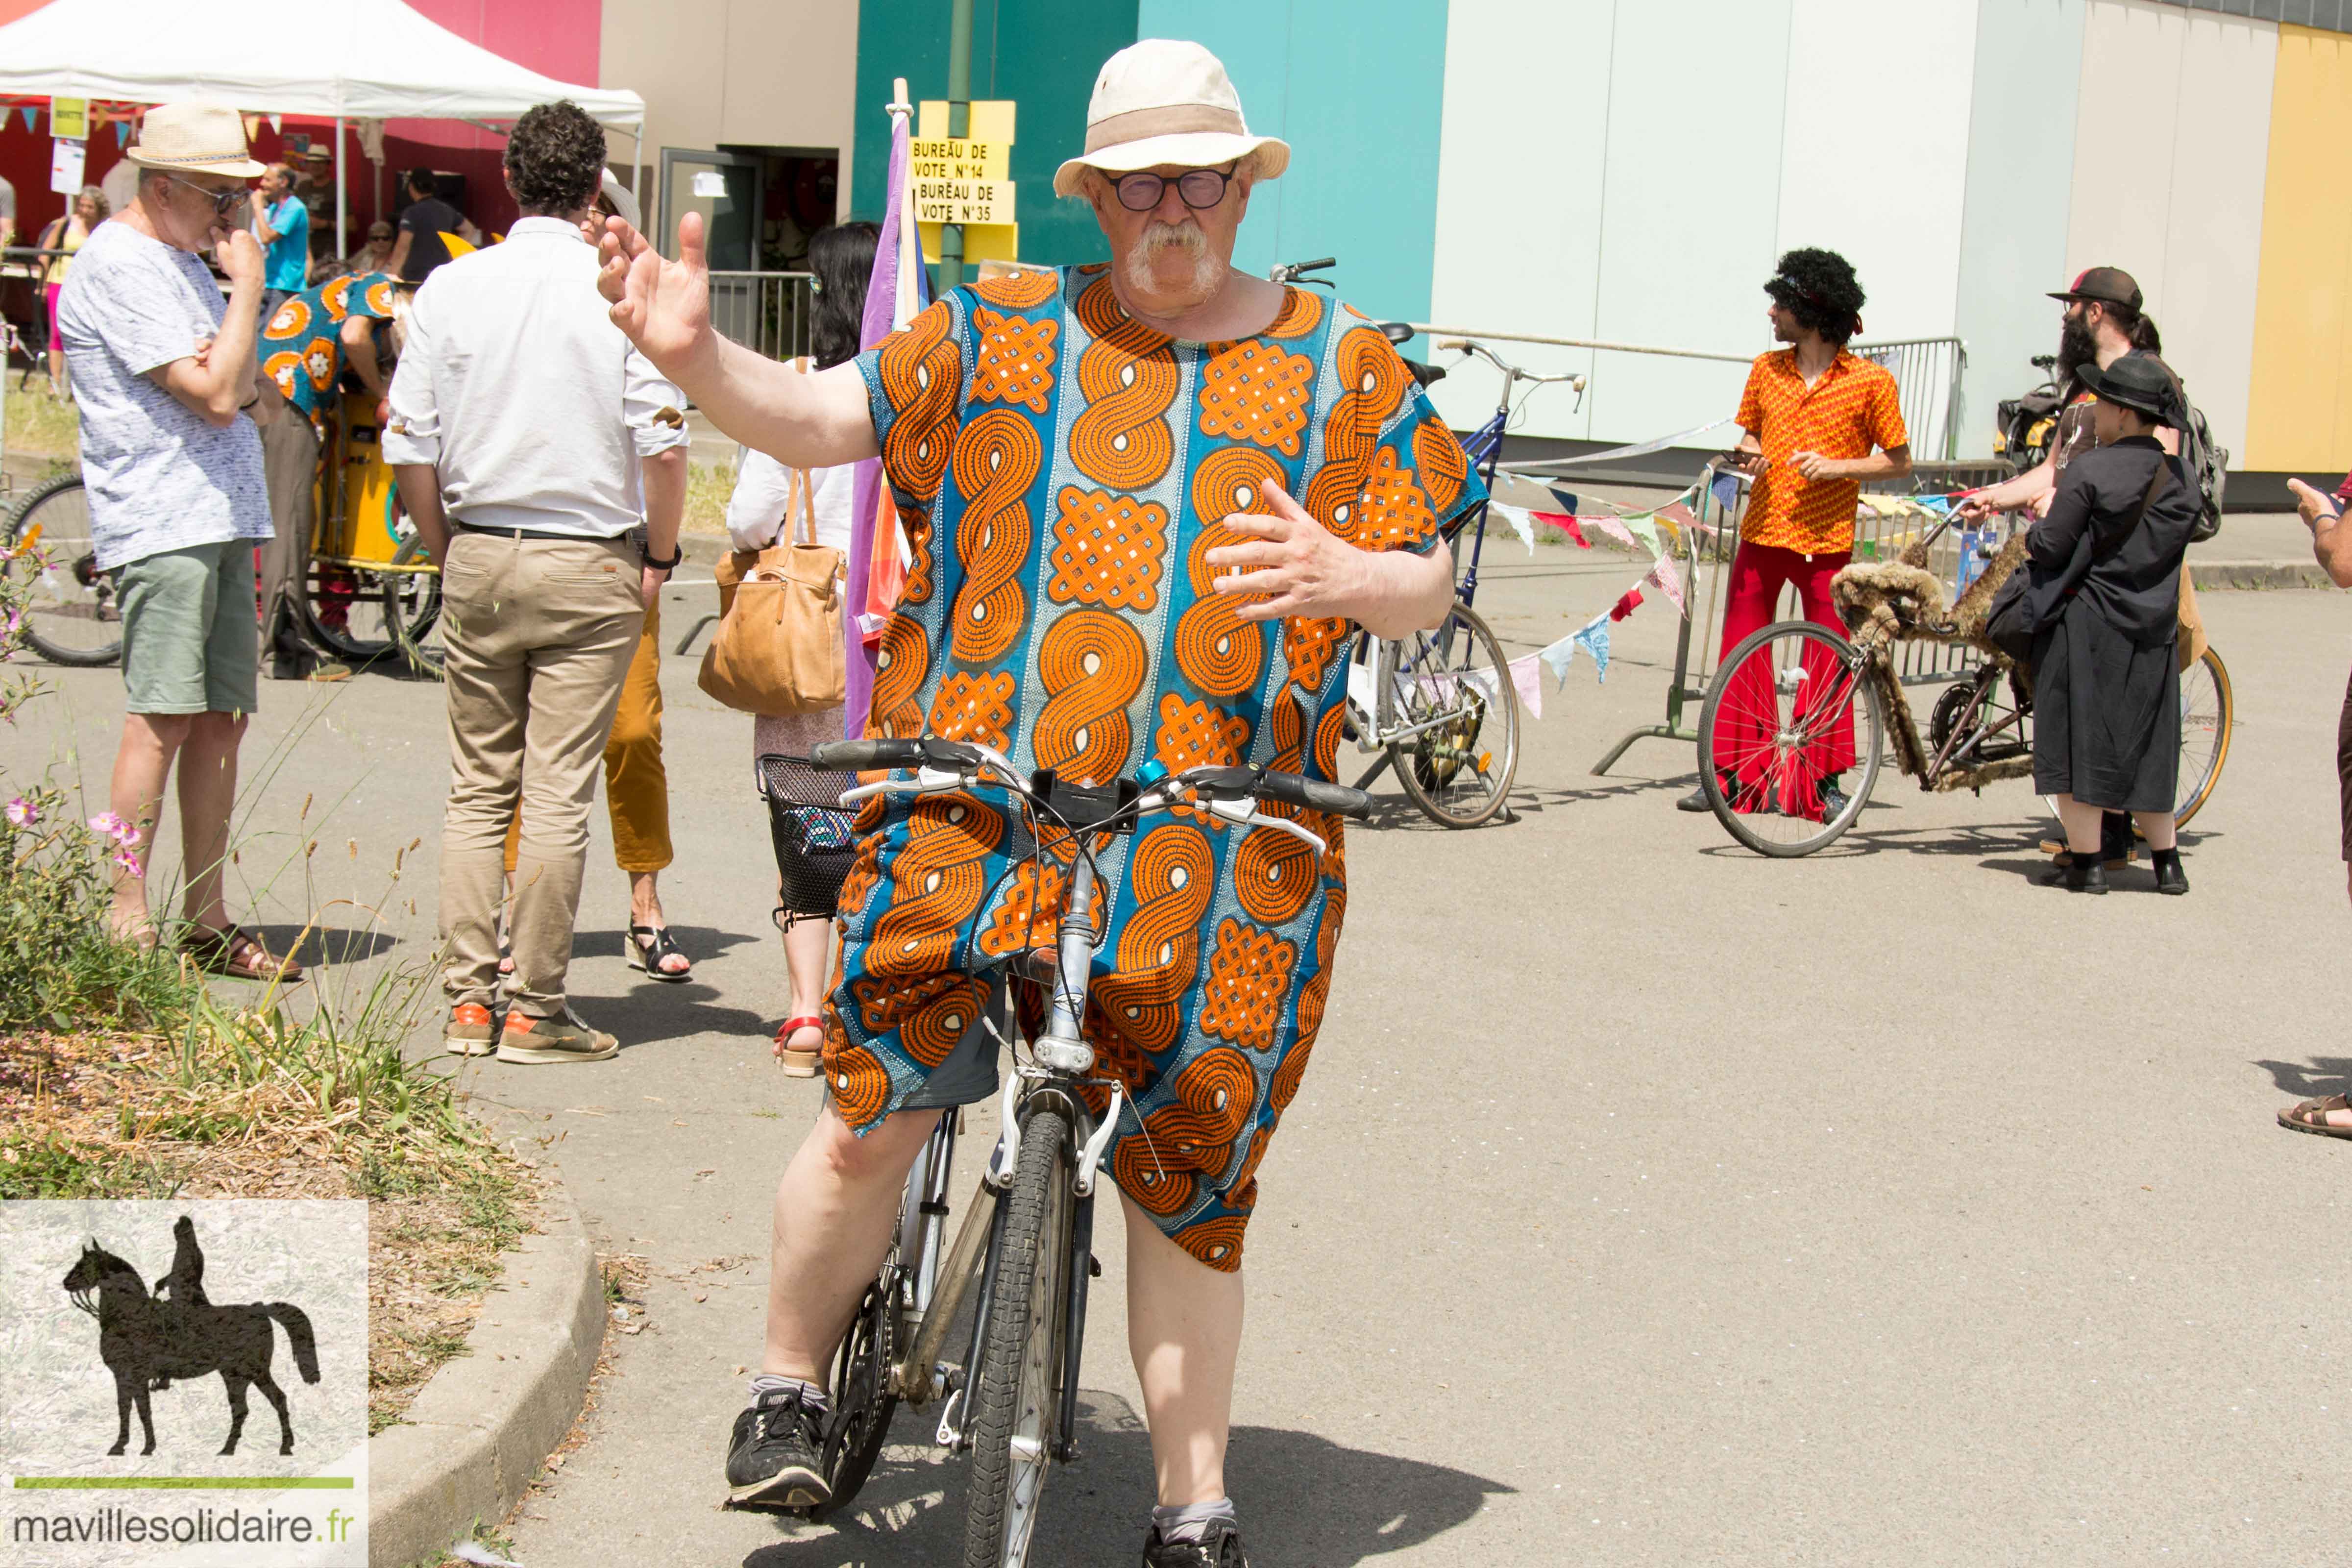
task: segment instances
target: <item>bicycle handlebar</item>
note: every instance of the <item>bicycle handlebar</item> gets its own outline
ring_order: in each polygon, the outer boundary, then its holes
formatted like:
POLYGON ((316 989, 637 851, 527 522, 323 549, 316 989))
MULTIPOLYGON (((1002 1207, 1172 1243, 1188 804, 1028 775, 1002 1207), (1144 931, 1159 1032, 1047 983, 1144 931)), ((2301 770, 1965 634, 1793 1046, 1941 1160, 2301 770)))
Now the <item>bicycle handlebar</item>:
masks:
POLYGON ((1483 342, 1465 338, 1446 338, 1434 342, 1435 352, 1455 351, 1485 359, 1507 377, 1535 384, 1570 384, 1580 394, 1587 386, 1587 379, 1581 373, 1539 374, 1528 371, 1508 363, 1483 342))
MULTIPOLYGON (((1137 815, 1165 808, 1189 793, 1209 801, 1243 801, 1260 795, 1293 805, 1359 820, 1370 816, 1373 799, 1367 792, 1293 773, 1249 766, 1213 766, 1192 769, 1153 783, 1138 804, 1137 815)), ((812 748, 811 763, 824 771, 848 772, 929 767, 941 772, 975 775, 985 768, 1014 792, 1034 799, 1036 790, 1013 769, 1007 760, 985 747, 935 738, 824 742, 812 748)), ((887 786, 867 785, 864 790, 876 791, 887 786)))

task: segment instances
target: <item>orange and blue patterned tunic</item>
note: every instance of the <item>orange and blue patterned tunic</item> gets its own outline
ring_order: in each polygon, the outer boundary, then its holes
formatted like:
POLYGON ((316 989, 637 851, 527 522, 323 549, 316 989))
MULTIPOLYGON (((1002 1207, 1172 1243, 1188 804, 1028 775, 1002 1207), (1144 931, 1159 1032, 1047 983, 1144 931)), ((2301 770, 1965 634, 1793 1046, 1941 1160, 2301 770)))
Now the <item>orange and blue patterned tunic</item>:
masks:
POLYGON ((388 320, 393 317, 395 280, 386 272, 339 276, 285 300, 263 326, 258 350, 261 369, 285 397, 310 419, 324 439, 323 425, 347 356, 340 335, 344 321, 352 316, 388 320))
MULTIPOLYGON (((1383 335, 1354 311, 1295 288, 1264 332, 1234 342, 1176 342, 1127 317, 1101 268, 1026 269, 953 291, 860 359, 885 470, 914 552, 903 595, 881 638, 868 734, 978 740, 1028 768, 1100 784, 1156 760, 1169 770, 1245 763, 1335 779, 1350 624, 1340 620, 1244 621, 1213 587, 1205 552, 1242 538, 1223 523, 1231 513, 1270 511, 1264 489, 1277 482, 1326 528, 1364 550, 1424 550, 1485 492, 1464 453, 1383 335)), ((1129 1095, 1109 1160, 1119 1187, 1196 1258, 1236 1269, 1267 1139, 1299 1084, 1325 1008, 1346 895, 1339 820, 1302 814, 1331 847, 1321 862, 1297 839, 1190 813, 1159 816, 1097 847, 1102 921, 1085 1026, 1102 1074, 1121 1079, 1129 1095)), ((1035 856, 1001 790, 868 803, 861 849, 841 897, 842 952, 827 1010, 824 1070, 837 1112, 861 1131, 908 1102, 961 1041, 987 996, 980 974, 1054 937, 1071 849, 1035 856)))

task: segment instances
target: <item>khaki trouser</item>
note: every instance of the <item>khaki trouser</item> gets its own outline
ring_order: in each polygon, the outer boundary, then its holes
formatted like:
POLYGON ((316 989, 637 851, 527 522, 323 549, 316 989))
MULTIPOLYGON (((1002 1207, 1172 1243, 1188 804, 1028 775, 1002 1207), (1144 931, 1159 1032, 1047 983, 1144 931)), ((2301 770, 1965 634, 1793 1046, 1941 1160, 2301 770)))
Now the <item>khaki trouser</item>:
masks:
MULTIPOLYGON (((630 663, 604 754, 607 802, 617 868, 629 874, 657 872, 671 864, 674 855, 669 831, 666 773, 662 754, 658 599, 646 608, 643 630, 630 663)), ((520 837, 520 814, 508 826, 504 865, 510 873, 517 865, 520 837)))
POLYGON ((260 591, 266 648, 282 649, 286 657, 299 657, 305 645, 299 605, 295 602, 305 593, 315 511, 315 483, 320 445, 310 419, 289 405, 281 409, 278 420, 261 429, 266 483, 271 512, 274 537, 262 546, 260 591))
POLYGON ((510 927, 516 1007, 530 1016, 547 1017, 562 1012, 588 836, 586 825, 595 775, 645 616, 637 553, 626 540, 518 540, 459 531, 453 538, 443 571, 451 771, 441 868, 441 934, 447 947, 444 988, 452 1003, 493 1004, 498 983, 497 917, 503 892, 503 837, 520 805, 523 824, 510 927))

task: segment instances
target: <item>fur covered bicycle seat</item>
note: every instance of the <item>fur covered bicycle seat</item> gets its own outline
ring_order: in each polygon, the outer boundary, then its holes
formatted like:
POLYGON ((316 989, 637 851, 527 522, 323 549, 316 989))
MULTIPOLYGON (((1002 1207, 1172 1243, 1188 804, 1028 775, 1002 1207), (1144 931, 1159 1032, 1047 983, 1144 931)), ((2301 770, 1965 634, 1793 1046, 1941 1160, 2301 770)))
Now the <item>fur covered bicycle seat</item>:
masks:
POLYGON ((1841 570, 1832 580, 1832 597, 1854 640, 1883 645, 1900 640, 1965 642, 2005 664, 2008 660, 1980 637, 1994 593, 2025 558, 2025 531, 2020 530, 1948 609, 1943 582, 1925 566, 1925 542, 1915 541, 1895 561, 1856 563, 1841 570))

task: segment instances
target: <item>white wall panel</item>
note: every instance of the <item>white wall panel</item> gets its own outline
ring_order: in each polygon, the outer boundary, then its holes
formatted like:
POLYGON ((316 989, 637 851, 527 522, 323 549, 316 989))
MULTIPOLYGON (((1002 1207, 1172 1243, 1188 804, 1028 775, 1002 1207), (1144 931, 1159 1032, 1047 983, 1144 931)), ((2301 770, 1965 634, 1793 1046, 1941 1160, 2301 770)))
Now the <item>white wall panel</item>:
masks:
POLYGON ((2146 0, 2089 0, 2083 49, 2067 238, 2067 277, 2093 265, 2118 265, 2134 275, 2164 336, 2166 358, 2186 381, 2222 446, 2243 450, 2277 29, 2269 22, 2195 13, 2146 0))
POLYGON ((2030 358, 2056 351, 2059 307, 2042 297, 2074 276, 2066 268, 2069 191, 2084 23, 2084 0, 1979 0, 1978 58, 1972 81, 1969 156, 1956 330, 1969 349, 1958 457, 1980 458, 1990 455, 1997 404, 2038 384, 2030 358))
MULTIPOLYGON (((1452 0, 1448 18, 1430 321, 1454 325, 1566 337, 1591 338, 1601 228, 1602 138, 1611 90, 1609 66, 1616 0, 1452 0)), ((1499 377, 1473 363, 1433 389, 1434 401, 1450 423, 1466 430, 1482 423, 1494 408, 1499 377)), ((1586 421, 1569 418, 1573 395, 1548 389, 1537 395, 1525 430, 1533 435, 1581 436, 1586 421)), ((1590 353, 1498 343, 1506 357, 1542 371, 1590 370, 1590 353)), ((1428 342, 1410 347, 1415 357, 1436 357, 1428 342)))
POLYGON ((1964 204, 1970 97, 1976 54, 1978 0, 1795 0, 1791 19, 1778 223, 1778 248, 1818 246, 1839 251, 1853 264, 1866 292, 1865 336, 1877 339, 1948 335, 1953 329, 1959 273, 1958 237, 1964 204))
MULTIPOLYGON (((1594 335, 1605 340, 1746 354, 1770 346, 1760 286, 1769 275, 1781 186, 1780 145, 1790 0, 1620 0, 1611 60, 1615 79, 1609 107, 1594 335)), ((1670 434, 1736 412, 1745 366, 1603 353, 1599 356, 1588 405, 1591 437, 1626 442, 1670 434)))

